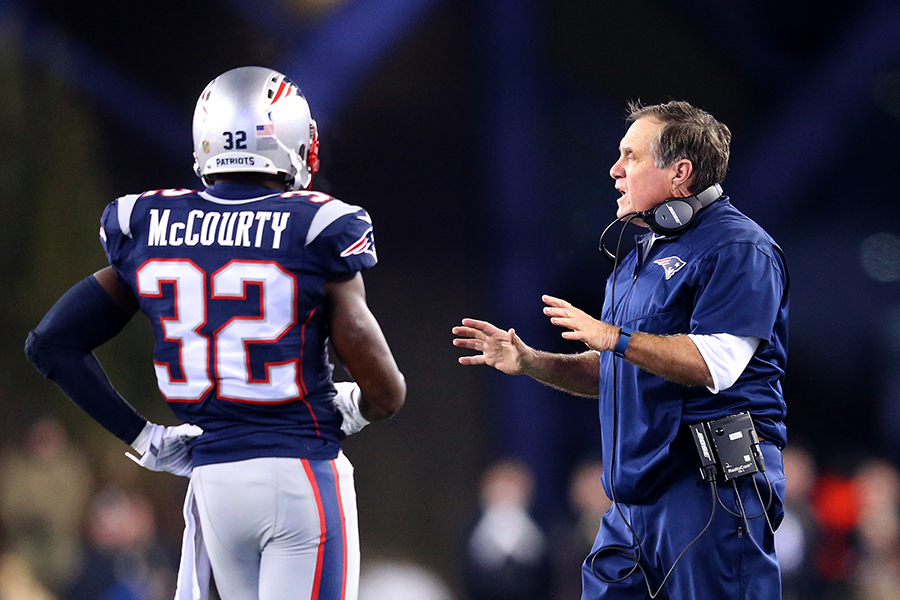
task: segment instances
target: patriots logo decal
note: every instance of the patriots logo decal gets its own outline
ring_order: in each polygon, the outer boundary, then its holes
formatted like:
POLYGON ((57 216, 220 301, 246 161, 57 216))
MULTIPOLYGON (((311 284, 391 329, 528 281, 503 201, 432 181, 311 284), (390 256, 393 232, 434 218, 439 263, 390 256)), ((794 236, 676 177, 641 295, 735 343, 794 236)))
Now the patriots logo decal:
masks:
POLYGON ((666 281, 670 278, 687 263, 677 256, 668 257, 653 261, 654 263, 664 268, 666 281))
POLYGON ((358 240, 354 242, 340 253, 341 258, 345 258, 354 255, 358 255, 366 253, 370 254, 377 259, 374 243, 373 228, 369 227, 358 240))

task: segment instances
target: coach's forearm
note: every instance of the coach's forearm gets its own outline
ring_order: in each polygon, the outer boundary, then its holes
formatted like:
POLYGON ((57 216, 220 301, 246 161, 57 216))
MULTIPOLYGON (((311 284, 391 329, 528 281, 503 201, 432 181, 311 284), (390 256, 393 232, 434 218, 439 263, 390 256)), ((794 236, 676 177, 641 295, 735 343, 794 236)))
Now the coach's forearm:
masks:
POLYGON ((696 346, 687 335, 660 336, 634 331, 624 356, 627 361, 645 370, 677 383, 688 386, 713 386, 712 376, 704 359, 696 346))
POLYGON ((590 351, 578 354, 561 354, 534 350, 534 359, 528 366, 523 373, 547 385, 574 395, 598 398, 599 382, 599 356, 596 352, 590 351))

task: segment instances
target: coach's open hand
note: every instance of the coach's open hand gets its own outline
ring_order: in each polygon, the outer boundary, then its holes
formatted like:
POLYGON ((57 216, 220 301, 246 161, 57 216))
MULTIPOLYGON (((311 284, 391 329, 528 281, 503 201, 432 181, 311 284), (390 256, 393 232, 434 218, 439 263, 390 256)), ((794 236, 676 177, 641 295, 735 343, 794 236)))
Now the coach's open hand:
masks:
POLYGON ((581 341, 592 350, 599 351, 605 351, 615 348, 620 332, 619 328, 594 318, 566 301, 549 295, 545 295, 541 298, 547 305, 543 310, 544 314, 550 318, 552 324, 572 330, 561 333, 563 338, 569 340, 581 341))
POLYGON ((479 355, 458 357, 461 365, 488 365, 510 375, 524 375, 535 360, 535 352, 518 337, 513 329, 504 331, 487 322, 469 318, 464 318, 461 326, 454 327, 451 332, 459 338, 453 340, 454 346, 466 348, 480 352, 479 355))

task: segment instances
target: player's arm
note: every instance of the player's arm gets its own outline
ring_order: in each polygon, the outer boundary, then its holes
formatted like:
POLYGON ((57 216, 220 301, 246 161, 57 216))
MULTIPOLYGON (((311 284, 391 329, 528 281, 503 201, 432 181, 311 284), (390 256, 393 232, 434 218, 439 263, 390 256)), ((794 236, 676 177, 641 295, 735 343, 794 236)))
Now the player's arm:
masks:
POLYGON ((129 319, 135 315, 139 308, 137 301, 130 289, 121 282, 117 273, 113 267, 109 266, 96 272, 92 275, 109 296, 125 313, 129 315, 129 319))
POLYGON ((455 346, 475 350, 481 354, 459 357, 459 363, 465 365, 489 365, 509 375, 526 375, 557 389, 579 396, 598 397, 599 357, 594 351, 577 354, 550 353, 533 349, 522 341, 513 328, 505 331, 485 321, 465 318, 460 325, 451 330, 458 337, 452 341, 455 346))
POLYGON ((40 372, 59 386, 61 390, 91 417, 125 443, 132 444, 148 422, 113 387, 92 351, 117 335, 136 313, 137 305, 127 289, 123 290, 113 269, 109 267, 75 284, 65 293, 48 312, 34 330, 29 333, 25 348, 26 355, 40 372))
POLYGON ((359 408, 363 418, 370 422, 389 418, 402 408, 405 401, 406 389, 405 379, 397 366, 380 326, 366 303, 365 288, 361 272, 348 279, 325 282, 326 303, 330 327, 331 341, 338 356, 347 368, 360 389, 359 408))
POLYGON ((167 427, 150 422, 136 411, 114 388, 92 351, 117 335, 137 311, 138 304, 129 288, 121 282, 113 267, 107 267, 78 283, 63 295, 28 336, 25 349, 27 356, 43 375, 56 383, 64 393, 98 423, 137 451, 142 457, 128 456, 145 468, 156 471, 165 471, 184 476, 189 475, 192 467, 188 446, 191 440, 203 433, 201 428, 189 424, 167 427))

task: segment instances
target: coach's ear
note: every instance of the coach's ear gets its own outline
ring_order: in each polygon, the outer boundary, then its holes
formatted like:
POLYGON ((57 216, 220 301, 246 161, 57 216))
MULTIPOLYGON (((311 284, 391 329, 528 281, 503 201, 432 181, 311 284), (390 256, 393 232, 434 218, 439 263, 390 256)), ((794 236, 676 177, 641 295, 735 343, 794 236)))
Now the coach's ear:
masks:
POLYGON ((693 165, 691 161, 687 159, 682 159, 677 161, 669 168, 670 172, 670 188, 668 197, 675 198, 690 196, 690 183, 693 176, 693 165))

